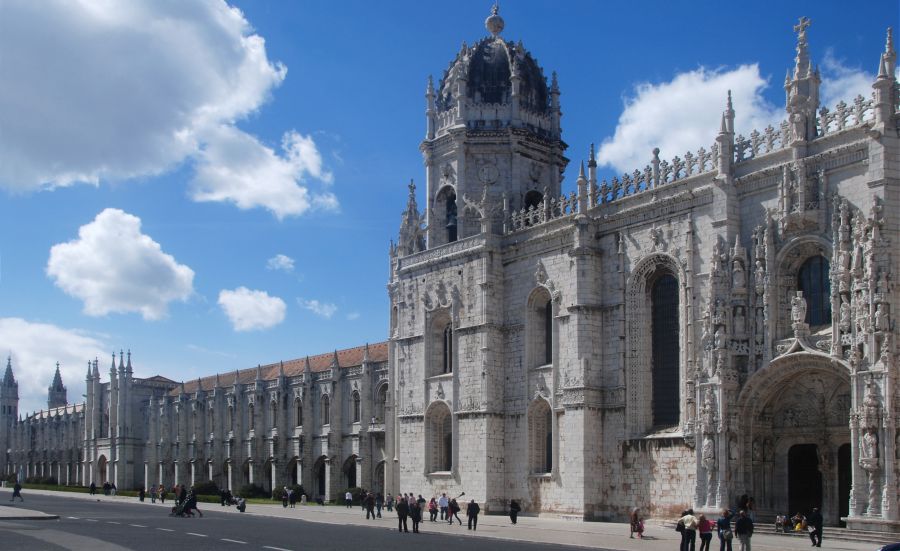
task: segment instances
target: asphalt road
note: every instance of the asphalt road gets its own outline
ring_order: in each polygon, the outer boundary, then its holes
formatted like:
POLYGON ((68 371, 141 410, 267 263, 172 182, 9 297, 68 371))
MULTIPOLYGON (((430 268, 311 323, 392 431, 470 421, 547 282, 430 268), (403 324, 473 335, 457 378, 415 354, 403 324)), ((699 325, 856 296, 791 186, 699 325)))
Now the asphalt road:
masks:
POLYGON ((485 549, 493 551, 584 550, 578 547, 517 542, 478 537, 461 527, 461 536, 428 532, 428 523, 422 523, 421 534, 402 534, 385 526, 373 527, 316 523, 307 521, 221 512, 218 505, 201 504, 205 517, 183 518, 168 516, 166 509, 131 503, 96 502, 59 496, 32 495, 20 506, 60 516, 60 520, 22 521, 0 521, 0 548, 33 551, 80 550, 103 551, 181 549, 192 550, 241 550, 298 551, 302 549, 363 551, 372 549, 423 548, 463 548, 469 551, 485 549))

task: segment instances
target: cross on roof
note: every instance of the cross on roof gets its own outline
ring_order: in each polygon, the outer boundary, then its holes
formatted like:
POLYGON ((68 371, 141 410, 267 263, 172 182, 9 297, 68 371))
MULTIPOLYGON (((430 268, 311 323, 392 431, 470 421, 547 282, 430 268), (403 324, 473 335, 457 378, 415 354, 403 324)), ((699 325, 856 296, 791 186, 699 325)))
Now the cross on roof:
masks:
POLYGON ((804 16, 800 18, 798 24, 793 27, 794 31, 802 35, 806 35, 805 34, 806 29, 810 26, 810 19, 804 16))

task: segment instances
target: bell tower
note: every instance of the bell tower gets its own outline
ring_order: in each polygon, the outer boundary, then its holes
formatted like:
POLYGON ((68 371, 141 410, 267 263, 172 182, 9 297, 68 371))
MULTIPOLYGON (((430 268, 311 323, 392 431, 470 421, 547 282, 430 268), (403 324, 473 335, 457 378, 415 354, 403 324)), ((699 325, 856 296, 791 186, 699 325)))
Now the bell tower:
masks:
POLYGON ((67 403, 67 390, 62 381, 59 362, 57 362, 55 374, 52 382, 48 390, 48 409, 52 409, 65 406, 67 403))
POLYGON ((3 378, 0 382, 0 473, 6 473, 8 468, 7 461, 7 451, 11 445, 11 440, 15 424, 18 417, 18 385, 14 377, 11 362, 11 357, 8 357, 5 373, 3 378))
MULTIPOLYGON (((466 198, 476 201, 485 198, 491 207, 505 205, 514 210, 542 205, 545 196, 559 197, 562 175, 568 161, 563 154, 567 145, 561 140, 559 89, 555 73, 549 85, 539 65, 522 44, 504 40, 501 36, 505 23, 496 4, 485 23, 489 35, 470 47, 464 43, 435 89, 431 76, 426 88, 426 136, 420 147, 426 168, 426 193, 427 247, 431 248, 481 233, 480 215, 464 207, 466 198)), ((497 213, 491 224, 490 231, 501 231, 503 221, 497 213)))

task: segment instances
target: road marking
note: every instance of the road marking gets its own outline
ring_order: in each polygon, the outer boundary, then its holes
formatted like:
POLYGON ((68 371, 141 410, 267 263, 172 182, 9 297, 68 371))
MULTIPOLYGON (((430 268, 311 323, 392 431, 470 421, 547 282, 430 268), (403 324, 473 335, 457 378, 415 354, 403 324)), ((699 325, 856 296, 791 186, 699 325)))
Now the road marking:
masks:
POLYGON ((188 532, 187 535, 190 535, 200 537, 208 537, 204 534, 194 533, 188 532))
POLYGON ((110 521, 105 522, 109 524, 119 525, 121 524, 120 522, 110 521))
POLYGON ((174 530, 173 529, 161 528, 156 528, 157 530, 169 532, 174 532, 174 530))
POLYGON ((98 520, 94 519, 84 519, 85 521, 90 522, 98 522, 98 520))
POLYGON ((129 524, 129 526, 136 527, 144 528, 148 526, 137 524, 129 524))
POLYGON ((70 516, 65 518, 77 520, 81 519, 78 517, 74 517, 70 516))
POLYGON ((247 542, 225 538, 221 538, 221 541, 235 543, 242 544, 246 544, 247 542))
POLYGON ((266 549, 270 549, 276 551, 291 551, 291 550, 283 548, 271 546, 261 546, 266 549))

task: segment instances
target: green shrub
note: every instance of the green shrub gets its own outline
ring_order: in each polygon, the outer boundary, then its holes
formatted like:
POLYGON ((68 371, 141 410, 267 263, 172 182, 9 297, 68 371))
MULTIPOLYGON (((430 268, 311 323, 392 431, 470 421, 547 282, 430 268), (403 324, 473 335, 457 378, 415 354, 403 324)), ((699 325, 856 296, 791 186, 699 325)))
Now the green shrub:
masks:
POLYGON ((220 494, 220 490, 215 482, 210 480, 196 483, 193 487, 196 495, 218 496, 220 494))
POLYGON ((269 498, 270 494, 261 485, 255 484, 248 484, 243 486, 238 490, 237 495, 244 498, 269 498))
POLYGON ((17 474, 13 473, 8 474, 5 479, 8 484, 14 484, 17 482, 18 478, 17 479, 17 474))

